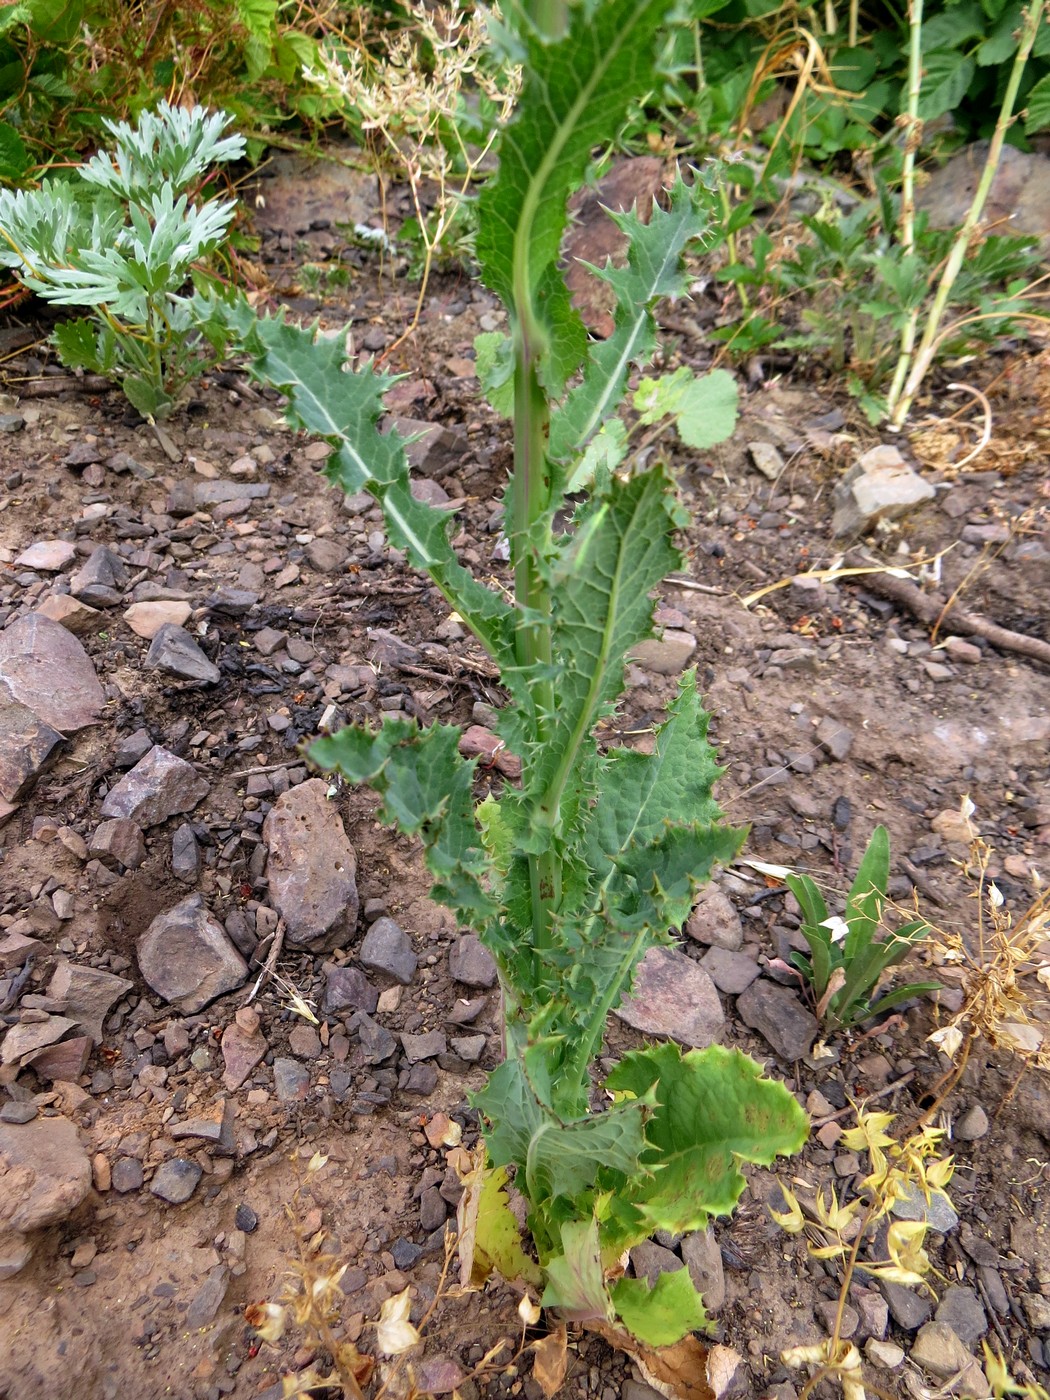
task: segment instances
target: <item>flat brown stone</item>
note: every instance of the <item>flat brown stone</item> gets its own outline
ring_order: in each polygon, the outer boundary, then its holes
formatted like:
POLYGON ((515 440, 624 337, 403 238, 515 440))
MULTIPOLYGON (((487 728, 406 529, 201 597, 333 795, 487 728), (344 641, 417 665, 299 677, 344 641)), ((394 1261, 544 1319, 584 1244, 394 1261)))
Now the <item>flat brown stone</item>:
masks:
POLYGON ((631 994, 614 1013, 633 1028, 648 1034, 663 1036, 696 1048, 705 1048, 719 1039, 724 1026, 724 1015, 718 994, 709 975, 691 959, 675 949, 659 946, 650 949, 636 971, 631 994))
POLYGON ((287 925, 286 943, 318 951, 331 949, 346 944, 356 924, 359 904, 356 883, 356 855, 344 829, 337 806, 327 800, 327 783, 313 778, 293 788, 278 798, 266 819, 263 831, 269 850, 267 876, 272 903, 287 925))
POLYGON ((47 724, 61 733, 70 733, 95 723, 105 703, 105 697, 91 661, 80 642, 64 627, 39 613, 30 613, 20 618, 0 634, 0 677, 14 698, 29 708, 47 724))
POLYGON ((14 699, 6 685, 0 683, 0 795, 9 802, 16 802, 28 793, 39 775, 57 758, 65 742, 62 735, 25 705, 14 699))

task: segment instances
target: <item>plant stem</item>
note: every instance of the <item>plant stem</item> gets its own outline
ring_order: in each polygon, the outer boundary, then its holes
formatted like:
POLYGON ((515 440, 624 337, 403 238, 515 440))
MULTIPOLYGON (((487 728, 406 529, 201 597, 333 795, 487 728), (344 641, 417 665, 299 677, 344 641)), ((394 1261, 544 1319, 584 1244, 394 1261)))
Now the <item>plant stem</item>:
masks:
MULTIPOLYGON (((514 565, 515 595, 519 615, 515 639, 518 664, 524 668, 541 667, 548 672, 532 683, 537 742, 542 743, 547 736, 555 702, 549 671, 551 663, 551 592, 540 565, 541 539, 550 496, 550 477, 547 456, 549 406, 538 375, 539 346, 543 344, 543 332, 534 315, 527 283, 527 269, 522 270, 521 280, 515 282, 514 331, 514 469, 511 493, 512 515, 509 534, 514 565)), ((529 855, 534 950, 551 946, 550 918, 561 899, 561 864, 552 844, 544 853, 529 855)))
POLYGON ((903 424, 934 358, 940 324, 952 289, 960 271, 986 203, 999 162, 1006 133, 1011 123, 1020 83, 1043 17, 1044 0, 1032 0, 1022 14, 1021 36, 982 174, 966 217, 953 243, 931 307, 927 315, 924 332, 902 392, 891 413, 891 424, 898 428, 903 424))
MULTIPOLYGON (((922 138, 923 124, 918 114, 922 75, 921 54, 921 35, 923 16, 923 0, 909 0, 909 56, 907 112, 905 122, 905 142, 902 175, 900 215, 900 238, 902 251, 906 257, 914 253, 914 222, 915 214, 914 191, 915 155, 922 138)), ((912 359, 917 331, 920 307, 916 305, 909 313, 902 331, 900 351, 887 400, 888 411, 892 413, 899 399, 912 359)))

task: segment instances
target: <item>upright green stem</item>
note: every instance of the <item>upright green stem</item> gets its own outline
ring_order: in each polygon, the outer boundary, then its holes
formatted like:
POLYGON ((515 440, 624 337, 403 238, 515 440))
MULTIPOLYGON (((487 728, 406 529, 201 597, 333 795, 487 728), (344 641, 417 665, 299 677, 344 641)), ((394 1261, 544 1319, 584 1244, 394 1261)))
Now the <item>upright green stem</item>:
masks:
MULTIPOLYGON (((510 535, 514 564, 516 606, 526 614, 518 619, 516 639, 517 662, 521 667, 549 667, 551 662, 551 593, 539 563, 540 536, 549 503, 550 483, 547 456, 549 406, 537 373, 537 343, 542 333, 534 323, 527 295, 519 310, 514 336, 515 376, 513 510, 510 535)), ((549 849, 544 854, 529 856, 534 948, 550 947, 550 918, 560 899, 560 870, 554 850, 549 849)), ((555 701, 550 676, 536 679, 533 690, 538 740, 542 743, 549 728, 555 701)))
POLYGON ((981 178, 966 217, 954 241, 927 317, 923 335, 900 397, 892 407, 890 421, 894 427, 900 427, 905 420, 934 358, 941 321, 952 289, 960 271, 984 209, 999 162, 1006 133, 1013 119, 1014 107, 1025 67, 1034 44, 1044 14, 1044 0, 1032 0, 1022 15, 1021 35, 981 178))
MULTIPOLYGON (((900 217, 901 246, 905 257, 914 253, 914 231, 915 211, 914 194, 915 156, 922 137, 923 124, 918 114, 922 75, 921 54, 921 34, 923 18, 923 0, 909 0, 909 58, 907 112, 905 120, 905 142, 902 175, 900 217)), ((912 361, 920 311, 917 304, 909 313, 902 331, 900 352, 887 399, 888 408, 891 414, 897 403, 912 361)))

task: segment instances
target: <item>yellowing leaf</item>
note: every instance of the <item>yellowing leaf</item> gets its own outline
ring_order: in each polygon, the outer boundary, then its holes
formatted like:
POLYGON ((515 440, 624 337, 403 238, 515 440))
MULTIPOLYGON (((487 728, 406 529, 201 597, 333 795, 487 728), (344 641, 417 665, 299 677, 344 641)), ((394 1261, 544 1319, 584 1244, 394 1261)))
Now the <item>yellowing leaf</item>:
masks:
POLYGON ((804 1227, 804 1216, 800 1205, 794 1194, 789 1188, 781 1186, 781 1192, 788 1206, 787 1211, 778 1212, 769 1207, 770 1217, 788 1234, 796 1234, 801 1232, 804 1227))

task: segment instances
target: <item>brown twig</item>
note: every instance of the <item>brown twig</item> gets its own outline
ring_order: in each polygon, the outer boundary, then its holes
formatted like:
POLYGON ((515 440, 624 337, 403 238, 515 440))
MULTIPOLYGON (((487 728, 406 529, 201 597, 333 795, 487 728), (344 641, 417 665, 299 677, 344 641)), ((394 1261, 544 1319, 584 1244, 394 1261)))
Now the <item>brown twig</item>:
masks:
POLYGON ((980 615, 960 609, 938 592, 924 592, 913 582, 885 573, 871 573, 863 576, 861 583, 864 588, 898 605, 922 622, 956 634, 982 637, 998 650, 1021 654, 1050 666, 1050 644, 1042 639, 1021 634, 1001 626, 980 615))
POLYGON ((272 943, 267 956, 266 961, 244 1005, 249 1005, 261 989, 270 979, 273 975, 277 960, 283 947, 286 926, 284 920, 278 920, 272 943))
POLYGON ((97 393, 111 390, 117 387, 111 380, 99 375, 86 375, 82 376, 59 376, 21 381, 8 380, 9 387, 22 398, 39 398, 56 397, 65 392, 70 391, 89 393, 97 393))

